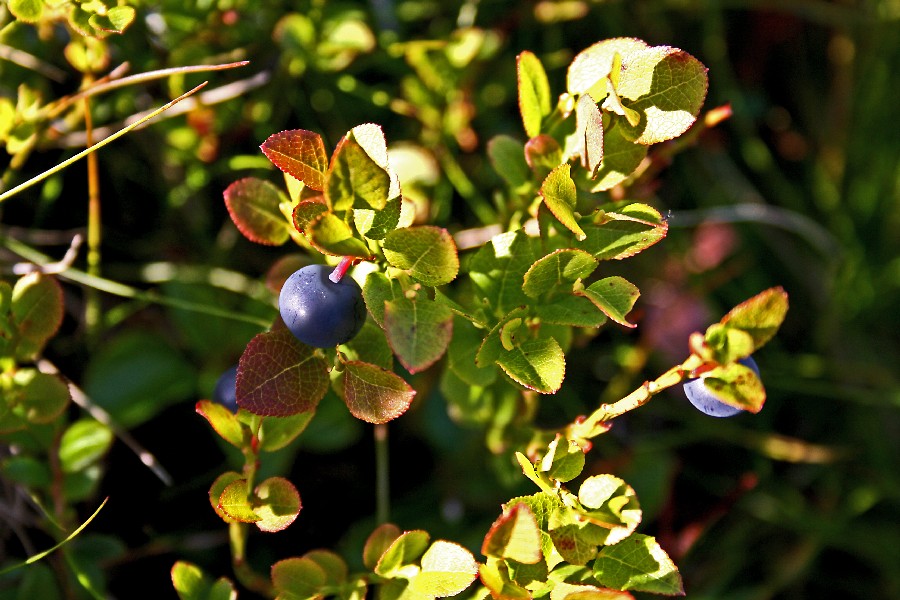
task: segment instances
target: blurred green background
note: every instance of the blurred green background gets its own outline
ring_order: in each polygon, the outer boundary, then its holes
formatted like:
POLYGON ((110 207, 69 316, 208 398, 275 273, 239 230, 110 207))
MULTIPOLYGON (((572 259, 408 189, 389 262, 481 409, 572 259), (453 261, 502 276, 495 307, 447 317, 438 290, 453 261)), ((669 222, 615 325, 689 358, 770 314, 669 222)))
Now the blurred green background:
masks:
MULTIPOLYGON (((556 94, 564 88, 565 68, 576 53, 602 38, 630 36, 687 50, 709 67, 708 109, 729 104, 734 115, 662 164, 655 184, 632 192, 670 216, 669 238, 623 267, 642 291, 637 332, 607 331, 570 359, 564 390, 542 401, 542 417, 569 419, 604 400, 613 400, 685 357, 687 335, 720 318, 728 308, 767 287, 781 284, 791 296, 791 310, 779 335, 757 357, 769 395, 763 412, 720 422, 688 409, 681 396, 662 396, 619 422, 589 456, 589 471, 616 473, 634 486, 646 512, 641 531, 656 535, 681 568, 689 598, 899 598, 900 584, 900 129, 896 117, 900 85, 900 3, 895 0, 670 1, 320 1, 136 1, 137 19, 123 35, 107 37, 108 70, 128 60, 131 74, 169 67, 249 60, 249 65, 221 73, 181 75, 110 92, 92 100, 96 138, 204 80, 211 83, 188 112, 166 116, 100 152, 104 277, 170 296, 270 318, 272 297, 262 284, 272 264, 292 250, 256 246, 241 237, 226 214, 221 191, 233 180, 250 174, 281 182, 257 147, 271 133, 296 127, 319 131, 330 148, 350 128, 365 121, 381 124, 411 184, 403 192, 420 200, 425 218, 455 231, 479 225, 477 207, 491 203, 503 184, 486 159, 485 143, 500 132, 524 138, 516 104, 515 56, 527 48, 543 60, 556 94)), ((103 556, 112 594, 125 598, 136 577, 169 598, 168 567, 185 557, 220 575, 228 574, 227 538, 205 494, 225 452, 192 409, 258 330, 255 325, 102 295, 102 324, 85 335, 82 288, 66 283, 67 319, 47 355, 152 451, 175 478, 166 488, 118 443, 95 496, 111 500, 91 530, 108 536, 103 556)), ((451 421, 433 379, 427 372, 412 381, 428 396, 391 428, 393 521, 478 547, 501 502, 528 490, 504 457, 487 458, 481 432, 451 421)), ((303 496, 304 510, 288 532, 252 541, 253 561, 260 565, 325 544, 353 554, 374 522, 372 435, 329 396, 302 441, 265 468, 290 475, 303 496)), ((87 180, 83 163, 0 205, 0 231, 58 257, 87 220, 87 180)), ((0 56, 0 94, 14 104, 25 83, 47 101, 76 91, 80 77, 63 58, 68 37, 62 26, 11 26, 3 7, 2 45, 38 58, 37 68, 0 56)), ((84 143, 82 122, 61 118, 43 131, 29 159, 6 170, 7 188, 74 154, 84 143)), ((0 555, 22 553, 7 529, 0 555)))

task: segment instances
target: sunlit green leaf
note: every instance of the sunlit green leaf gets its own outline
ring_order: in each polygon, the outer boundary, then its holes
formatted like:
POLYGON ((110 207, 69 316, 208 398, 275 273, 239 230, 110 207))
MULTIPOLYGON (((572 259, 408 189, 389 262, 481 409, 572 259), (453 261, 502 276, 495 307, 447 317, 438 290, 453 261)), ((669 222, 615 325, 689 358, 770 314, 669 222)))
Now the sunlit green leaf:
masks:
POLYGON ((80 419, 67 427, 61 438, 58 452, 61 467, 64 472, 74 472, 82 470, 98 461, 110 450, 114 437, 112 432, 107 426, 92 419, 80 419))
POLYGON ((614 58, 617 53, 621 55, 648 47, 646 43, 636 38, 621 37, 604 40, 596 43, 582 51, 574 58, 567 71, 567 89, 569 93, 578 95, 589 93, 598 101, 602 100, 606 94, 606 80, 614 64, 614 58))
POLYGON ((391 181, 388 172, 374 161, 364 149, 350 137, 345 136, 339 143, 331 159, 327 174, 326 197, 331 208, 338 212, 356 208, 379 210, 383 209, 388 199, 391 181))
POLYGON ((369 535, 364 546, 363 555, 363 564, 368 570, 373 570, 384 553, 401 534, 401 530, 395 525, 390 523, 386 523, 379 526, 369 535))
POLYGON ((633 173, 647 156, 648 150, 646 145, 638 144, 625 136, 627 123, 615 116, 612 126, 604 129, 604 150, 603 159, 599 165, 594 176, 592 191, 597 192, 608 190, 621 183, 633 173))
POLYGON ((738 305, 722 318, 721 323, 729 327, 745 331, 753 337, 754 350, 758 349, 773 337, 785 318, 788 308, 788 294, 780 287, 775 287, 764 291, 738 305))
POLYGON ((254 490, 253 511, 260 519, 253 522, 261 531, 270 532, 281 531, 290 525, 297 517, 301 509, 301 502, 299 494, 291 482, 281 477, 271 477, 261 482, 254 490))
POLYGON ((219 517, 227 523, 236 521, 224 511, 220 505, 220 500, 226 488, 235 482, 244 479, 242 475, 233 471, 227 471, 216 478, 210 487, 208 494, 211 506, 219 517))
POLYGON ((534 564, 542 559, 540 531, 534 516, 528 506, 520 502, 504 512, 492 525, 485 537, 481 551, 483 555, 509 559, 526 564, 534 564))
POLYGON ((315 411, 308 411, 294 415, 282 417, 271 416, 263 418, 258 435, 259 441, 259 450, 269 452, 274 452, 288 445, 302 433, 315 415, 315 411))
POLYGON ((562 482, 567 482, 580 475, 585 464, 584 451, 576 444, 570 442, 563 437, 557 436, 549 445, 547 453, 541 461, 540 470, 552 479, 562 482))
POLYGON ((598 265, 598 261, 590 254, 582 250, 572 249, 565 249, 555 251, 540 259, 531 266, 524 276, 523 290, 531 299, 561 291, 565 292, 571 289, 571 284, 577 280, 588 277, 598 265))
POLYGON ((421 593, 431 597, 441 598, 458 594, 467 588, 475 579, 478 573, 478 566, 473 556, 468 550, 457 544, 442 540, 437 540, 430 546, 421 559, 421 570, 412 580, 410 586, 413 591, 421 593))
POLYGON ((229 517, 237 521, 250 523, 258 521, 262 518, 255 513, 251 504, 247 479, 242 478, 233 480, 224 488, 218 500, 217 507, 229 517))
POLYGON ((459 262, 457 249, 452 237, 445 229, 431 226, 419 226, 394 230, 387 235, 383 243, 383 250, 386 258, 395 267, 408 271, 412 277, 424 285, 433 286, 443 285, 455 279, 459 269, 459 262))
POLYGON ((596 281, 586 288, 575 293, 585 296, 592 302, 612 320, 627 327, 636 327, 627 320, 627 315, 631 310, 640 294, 638 288, 620 276, 613 276, 596 281))
POLYGON ((483 296, 487 300, 497 316, 503 315, 518 307, 530 303, 522 288, 524 275, 538 257, 536 240, 530 237, 521 230, 496 235, 472 256, 468 264, 469 275, 483 296))
POLYGON ((399 569, 414 562, 419 559, 428 547, 430 537, 427 532, 420 530, 406 531, 391 542, 389 546, 380 557, 374 569, 375 573, 383 577, 394 577, 399 569))
POLYGON ((528 388, 544 394, 555 393, 561 386, 565 373, 565 360, 564 353, 555 339, 551 336, 523 341, 512 349, 501 353, 497 361, 501 368, 515 381, 528 388))
POLYGON ((562 225, 574 233, 577 240, 585 240, 585 234, 577 221, 574 211, 576 204, 577 189, 574 182, 570 175, 571 165, 564 163, 555 168, 544 180, 540 190, 540 194, 545 204, 562 225))
POLYGON ((529 138, 541 134, 541 124, 544 116, 549 115, 551 108, 550 88, 546 73, 539 59, 532 52, 524 51, 517 56, 517 73, 519 106, 525 130, 529 138))
POLYGON ((621 590, 630 590, 669 595, 684 595, 684 591, 681 576, 673 562, 653 537, 637 534, 632 535, 616 545, 603 547, 593 565, 594 575, 601 585, 621 590))
POLYGON ((666 46, 656 46, 624 54, 617 90, 619 96, 626 106, 642 115, 641 122, 635 127, 628 124, 626 136, 641 144, 652 144, 675 138, 684 133, 694 123, 706 96, 708 84, 707 68, 690 54, 679 49, 666 46))
POLYGON ((733 363, 728 365, 717 367, 704 374, 702 380, 707 389, 712 392, 715 397, 725 403, 757 414, 761 409, 766 399, 766 392, 760 379, 751 368, 739 363, 733 363))
POLYGON ((323 212, 307 222, 305 232, 310 242, 321 252, 334 256, 347 256, 368 259, 372 256, 368 246, 360 239, 354 235, 354 231, 348 224, 335 214, 330 212, 323 212))
POLYGON ((218 403, 207 400, 200 400, 195 407, 196 412, 205 418, 213 428, 219 436, 229 443, 237 447, 241 447, 244 442, 244 429, 236 416, 227 408, 218 403))
POLYGON ((586 234, 586 238, 579 248, 591 253, 597 260, 618 260, 630 257, 655 244, 666 236, 669 227, 655 209, 643 204, 631 204, 609 212, 599 211, 594 215, 581 219, 580 223, 586 234))
POLYGON ((9 0, 8 7, 13 16, 17 19, 27 23, 34 23, 40 20, 43 13, 44 4, 44 0, 9 0))
POLYGON ((323 597, 322 589, 327 583, 327 572, 313 560, 305 557, 294 557, 279 561, 272 565, 271 572, 271 578, 279 599, 284 600, 310 600, 323 597))

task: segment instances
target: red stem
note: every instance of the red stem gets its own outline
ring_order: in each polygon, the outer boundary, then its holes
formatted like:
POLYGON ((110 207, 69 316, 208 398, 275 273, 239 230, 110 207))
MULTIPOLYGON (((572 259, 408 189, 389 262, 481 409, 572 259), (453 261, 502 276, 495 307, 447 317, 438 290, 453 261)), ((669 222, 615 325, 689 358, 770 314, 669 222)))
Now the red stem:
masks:
POLYGON ((329 276, 330 281, 338 284, 352 264, 354 259, 352 257, 344 256, 329 276))

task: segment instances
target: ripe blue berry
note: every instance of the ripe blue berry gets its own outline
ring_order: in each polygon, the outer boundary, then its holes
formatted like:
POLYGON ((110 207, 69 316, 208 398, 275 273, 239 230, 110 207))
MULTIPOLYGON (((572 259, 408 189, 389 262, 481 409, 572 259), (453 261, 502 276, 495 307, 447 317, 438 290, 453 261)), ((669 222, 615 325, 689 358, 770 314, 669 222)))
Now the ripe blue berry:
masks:
POLYGON ((236 413, 238 409, 236 393, 237 364, 224 372, 219 378, 213 391, 212 400, 230 410, 231 412, 236 413))
MULTIPOLYGON (((715 417, 730 417, 745 411, 741 409, 725 403, 716 398, 713 394, 705 385, 703 381, 703 377, 688 380, 683 385, 684 392, 693 406, 705 414, 715 417)), ((749 356, 738 361, 741 364, 750 368, 759 376, 759 369, 752 357, 749 356)))
POLYGON ((365 322, 366 310, 360 286, 350 277, 344 277, 336 284, 328 278, 332 269, 323 265, 310 265, 295 272, 285 282, 279 295, 279 307, 281 316, 286 325, 296 338, 307 345, 322 348, 333 347, 347 342, 357 334, 365 322))

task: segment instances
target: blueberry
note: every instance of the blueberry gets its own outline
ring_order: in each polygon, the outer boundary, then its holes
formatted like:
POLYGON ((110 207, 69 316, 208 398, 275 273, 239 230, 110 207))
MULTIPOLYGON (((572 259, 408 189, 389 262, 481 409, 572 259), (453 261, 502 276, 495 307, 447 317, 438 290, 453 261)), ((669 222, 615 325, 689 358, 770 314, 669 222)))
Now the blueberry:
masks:
POLYGON ((212 400, 217 403, 227 408, 232 412, 236 413, 238 409, 236 393, 237 364, 224 372, 219 378, 213 391, 212 400))
POLYGON ((323 265, 311 265, 294 272, 284 283, 279 296, 279 307, 281 316, 286 325, 296 338, 308 345, 322 348, 333 347, 347 342, 357 334, 365 322, 366 310, 360 286, 350 277, 342 277, 337 284, 328 279, 332 269, 323 265))
MULTIPOLYGON (((700 378, 692 379, 683 384, 684 391, 688 399, 693 406, 705 414, 715 417, 730 417, 745 411, 741 409, 725 403, 717 399, 705 385, 701 376, 700 378)), ((759 371, 758 367, 754 360, 749 356, 738 361, 741 364, 750 368, 759 376, 759 371)))

